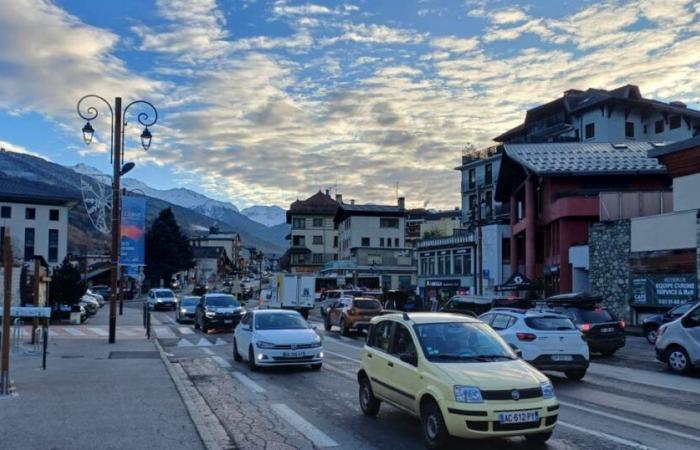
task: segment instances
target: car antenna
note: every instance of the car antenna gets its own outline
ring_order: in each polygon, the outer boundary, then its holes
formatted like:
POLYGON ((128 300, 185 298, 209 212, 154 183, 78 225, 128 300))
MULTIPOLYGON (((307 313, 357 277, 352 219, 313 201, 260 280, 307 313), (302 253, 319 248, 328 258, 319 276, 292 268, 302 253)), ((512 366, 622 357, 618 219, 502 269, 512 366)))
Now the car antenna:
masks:
POLYGON ((410 318, 407 312, 403 311, 403 320, 408 321, 410 320, 410 318))

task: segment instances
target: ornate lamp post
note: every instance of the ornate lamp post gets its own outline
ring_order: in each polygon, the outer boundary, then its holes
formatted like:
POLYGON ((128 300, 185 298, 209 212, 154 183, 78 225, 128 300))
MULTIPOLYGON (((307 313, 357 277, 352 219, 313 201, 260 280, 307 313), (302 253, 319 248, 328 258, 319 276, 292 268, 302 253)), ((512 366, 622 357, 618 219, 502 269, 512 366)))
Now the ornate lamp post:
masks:
POLYGON ((109 332, 109 343, 115 343, 116 331, 117 301, 119 295, 118 278, 118 272, 120 248, 120 216, 121 212, 120 201, 120 177, 133 168, 134 164, 130 162, 122 165, 122 161, 124 154, 124 134, 127 112, 131 106, 140 105, 148 107, 151 111, 138 113, 137 120, 144 128, 141 137, 142 146, 146 152, 150 147, 152 136, 148 128, 156 123, 158 115, 157 111, 151 103, 141 100, 131 102, 122 110, 122 97, 115 97, 114 107, 102 97, 93 94, 82 97, 77 104, 78 116, 87 121, 82 129, 83 139, 86 145, 90 145, 95 131, 90 122, 98 117, 98 111, 97 107, 83 105, 84 101, 95 100, 103 102, 108 108, 111 118, 111 161, 113 165, 112 191, 111 260, 111 286, 109 332))

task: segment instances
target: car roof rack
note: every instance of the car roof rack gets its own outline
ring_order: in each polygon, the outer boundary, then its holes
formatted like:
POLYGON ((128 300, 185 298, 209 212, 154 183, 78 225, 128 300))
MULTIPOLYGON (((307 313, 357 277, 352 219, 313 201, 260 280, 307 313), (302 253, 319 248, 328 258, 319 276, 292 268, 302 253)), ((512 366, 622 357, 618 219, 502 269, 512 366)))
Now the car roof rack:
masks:
POLYGON ((410 318, 407 312, 405 311, 403 311, 403 316, 402 314, 403 320, 408 321, 410 320, 410 318))
POLYGON ((583 292, 577 292, 579 293, 561 294, 552 296, 536 302, 537 303, 541 303, 553 305, 553 304, 560 305, 564 304, 577 305, 597 304, 602 302, 602 297, 598 295, 594 295, 583 292))
POLYGON ((527 312, 528 308, 504 307, 495 307, 490 310, 491 311, 503 311, 512 312, 523 313, 527 312))

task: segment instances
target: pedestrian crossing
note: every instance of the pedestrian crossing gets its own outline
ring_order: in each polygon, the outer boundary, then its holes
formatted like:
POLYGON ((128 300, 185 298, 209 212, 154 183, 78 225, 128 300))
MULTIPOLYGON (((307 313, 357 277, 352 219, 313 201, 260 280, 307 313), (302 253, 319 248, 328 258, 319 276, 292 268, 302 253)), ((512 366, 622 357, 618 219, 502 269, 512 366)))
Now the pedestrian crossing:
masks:
MULTIPOLYGON (((49 339, 55 338, 60 339, 96 339, 105 338, 109 335, 108 326, 89 326, 81 325, 71 326, 53 325, 48 328, 49 335, 49 339)), ((145 338, 145 328, 138 326, 117 326, 116 333, 116 337, 126 339, 141 338, 145 338)), ((32 329, 31 326, 23 326, 20 330, 20 337, 25 338, 31 336, 32 329)))

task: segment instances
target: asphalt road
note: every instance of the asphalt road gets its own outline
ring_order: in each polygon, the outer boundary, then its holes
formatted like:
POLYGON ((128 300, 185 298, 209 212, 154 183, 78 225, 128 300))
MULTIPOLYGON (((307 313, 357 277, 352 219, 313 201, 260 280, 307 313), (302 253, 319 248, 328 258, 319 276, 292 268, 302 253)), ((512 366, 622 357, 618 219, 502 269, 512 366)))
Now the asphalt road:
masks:
MULTIPOLYGON (((239 448, 336 448, 423 449, 419 421, 403 412, 383 404, 378 419, 368 419, 361 414, 358 406, 356 378, 364 337, 343 337, 334 329, 325 333, 318 317, 310 318, 324 338, 325 365, 319 373, 304 369, 278 368, 252 373, 245 363, 235 363, 232 358, 232 333, 202 333, 190 324, 176 324, 173 312, 155 312, 154 332, 173 363, 177 361, 239 448)), ((611 358, 594 357, 591 369, 582 382, 572 382, 555 373, 548 374, 553 381, 562 406, 559 423, 552 438, 543 449, 700 449, 700 379, 669 374, 653 358, 653 347, 641 338, 631 337, 626 348, 611 358)), ((533 449, 521 438, 466 443, 480 449, 533 449)), ((453 442, 453 448, 464 448, 465 441, 453 442)))

